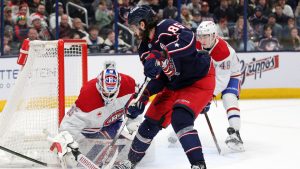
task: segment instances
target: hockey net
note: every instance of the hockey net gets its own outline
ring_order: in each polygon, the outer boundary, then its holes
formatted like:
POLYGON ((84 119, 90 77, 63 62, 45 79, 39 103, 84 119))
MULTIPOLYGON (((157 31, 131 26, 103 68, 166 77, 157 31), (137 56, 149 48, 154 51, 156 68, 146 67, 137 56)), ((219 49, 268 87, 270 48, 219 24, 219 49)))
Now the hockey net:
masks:
MULTIPOLYGON (((59 40, 57 41, 31 41, 29 45, 28 57, 24 66, 20 72, 10 97, 2 113, 0 113, 0 146, 4 147, 27 156, 34 159, 50 164, 58 165, 57 155, 49 151, 50 145, 44 132, 44 130, 54 135, 58 133, 59 124, 63 117, 65 112, 65 108, 74 103, 80 91, 81 85, 87 81, 87 49, 86 42, 82 40, 59 40)), ((28 161, 16 156, 4 153, 0 149, 0 166, 21 166, 22 168, 27 166, 32 167, 34 163, 28 161)))

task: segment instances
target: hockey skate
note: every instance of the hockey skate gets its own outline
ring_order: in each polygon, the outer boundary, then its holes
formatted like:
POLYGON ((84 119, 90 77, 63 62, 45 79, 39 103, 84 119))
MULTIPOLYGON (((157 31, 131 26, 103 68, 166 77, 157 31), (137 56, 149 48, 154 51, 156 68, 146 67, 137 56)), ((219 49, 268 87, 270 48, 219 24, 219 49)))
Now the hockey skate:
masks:
POLYGON ((242 152, 245 151, 243 144, 243 142, 240 136, 239 131, 234 129, 235 128, 229 127, 227 130, 227 131, 229 135, 226 140, 225 142, 229 148, 233 150, 238 152, 242 152))
POLYGON ((122 161, 117 165, 116 165, 111 169, 134 169, 135 168, 135 164, 132 163, 132 162, 128 160, 124 160, 122 161))
POLYGON ((192 169, 206 169, 206 165, 205 162, 200 162, 196 165, 192 165, 191 168, 192 169))

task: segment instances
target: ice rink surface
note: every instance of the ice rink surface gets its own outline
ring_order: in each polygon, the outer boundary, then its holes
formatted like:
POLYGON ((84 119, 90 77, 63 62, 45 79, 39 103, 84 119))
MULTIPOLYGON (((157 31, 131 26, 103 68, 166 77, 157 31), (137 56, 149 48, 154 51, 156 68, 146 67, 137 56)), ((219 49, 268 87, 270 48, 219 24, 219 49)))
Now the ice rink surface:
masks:
MULTIPOLYGON (((240 103, 242 125, 240 133, 243 140, 246 151, 242 153, 232 153, 226 146, 224 142, 227 136, 226 128, 228 127, 228 121, 221 101, 217 101, 217 107, 213 103, 209 113, 209 117, 219 144, 223 152, 222 155, 219 155, 215 146, 204 115, 200 115, 195 122, 195 126, 198 131, 202 144, 207 166, 208 169, 300 169, 300 99, 290 99, 288 100, 241 100, 240 103)), ((155 160, 152 162, 144 162, 137 166, 136 169, 189 169, 190 165, 179 143, 170 148, 166 137, 173 128, 169 127, 159 133, 155 139, 155 160)))
MULTIPOLYGON (((290 99, 288 100, 241 100, 240 104, 242 123, 242 127, 240 133, 243 140, 246 151, 241 153, 233 153, 227 148, 224 142, 227 136, 226 130, 228 126, 226 114, 221 101, 217 101, 217 106, 213 103, 208 114, 219 144, 222 150, 222 155, 219 155, 212 138, 206 121, 204 115, 200 115, 195 122, 195 127, 198 131, 202 144, 207 166, 208 169, 300 169, 300 99, 290 99)), ((167 140, 167 137, 172 130, 171 126, 161 131, 154 140, 155 156, 153 162, 146 159, 139 164, 135 169, 189 169, 190 165, 179 143, 171 146, 167 140)))

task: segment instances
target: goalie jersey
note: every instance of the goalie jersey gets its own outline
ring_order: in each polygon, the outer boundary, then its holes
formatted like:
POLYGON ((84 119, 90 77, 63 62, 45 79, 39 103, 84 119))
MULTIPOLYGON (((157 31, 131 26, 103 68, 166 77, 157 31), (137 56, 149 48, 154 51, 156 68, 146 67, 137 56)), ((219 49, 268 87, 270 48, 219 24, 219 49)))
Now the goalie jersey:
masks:
MULTIPOLYGON (((218 37, 216 40, 216 42, 211 49, 208 50, 210 56, 212 57, 216 72, 216 86, 214 91, 214 95, 216 96, 224 90, 226 89, 231 78, 235 78, 239 80, 240 82, 241 78, 241 66, 239 62, 239 60, 234 49, 224 40, 222 38, 218 37)), ((197 50, 204 50, 204 49, 199 41, 196 42, 197 50)))
POLYGON ((82 132, 98 132, 101 128, 109 126, 121 119, 123 114, 125 110, 125 106, 127 102, 135 91, 135 83, 134 79, 124 74, 119 73, 121 78, 120 87, 119 92, 116 99, 110 103, 105 106, 104 101, 101 96, 96 87, 97 78, 91 80, 86 83, 81 89, 80 94, 77 99, 75 103, 71 108, 66 114, 63 120, 60 125, 60 131, 69 131, 77 141, 83 138, 82 132))

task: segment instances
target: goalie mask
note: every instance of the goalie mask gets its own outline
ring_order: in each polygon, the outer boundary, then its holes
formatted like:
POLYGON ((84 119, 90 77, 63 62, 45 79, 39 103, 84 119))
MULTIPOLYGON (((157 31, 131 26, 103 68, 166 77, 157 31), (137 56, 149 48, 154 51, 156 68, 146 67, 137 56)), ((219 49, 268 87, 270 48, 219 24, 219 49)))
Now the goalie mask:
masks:
POLYGON ((197 40, 200 41, 201 45, 205 48, 212 48, 215 43, 217 35, 217 32, 215 23, 211 21, 204 21, 198 26, 197 31, 197 40))
POLYGON ((103 70, 97 78, 97 82, 96 85, 97 89, 102 97, 106 105, 114 101, 116 98, 119 92, 121 78, 118 72, 114 69, 109 68, 104 70, 103 70))

